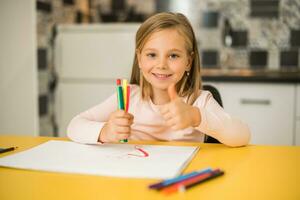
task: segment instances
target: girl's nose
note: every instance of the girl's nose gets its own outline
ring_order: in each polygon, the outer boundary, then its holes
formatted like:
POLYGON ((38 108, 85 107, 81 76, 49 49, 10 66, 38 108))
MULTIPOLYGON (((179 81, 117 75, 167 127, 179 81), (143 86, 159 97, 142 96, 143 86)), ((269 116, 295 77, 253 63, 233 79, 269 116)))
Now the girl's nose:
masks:
POLYGON ((167 59, 166 58, 163 58, 159 59, 159 61, 156 66, 156 68, 161 69, 167 69, 168 67, 167 59))

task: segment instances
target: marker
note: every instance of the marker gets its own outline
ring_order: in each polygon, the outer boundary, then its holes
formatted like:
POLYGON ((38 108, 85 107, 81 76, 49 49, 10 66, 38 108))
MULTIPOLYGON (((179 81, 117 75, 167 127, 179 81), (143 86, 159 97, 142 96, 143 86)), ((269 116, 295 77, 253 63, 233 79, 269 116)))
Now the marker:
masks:
MULTIPOLYGON (((123 89, 121 83, 121 79, 117 79, 116 84, 117 82, 117 90, 118 104, 118 108, 121 110, 125 110, 124 99, 123 89)), ((120 142, 125 143, 129 140, 126 139, 122 139, 124 140, 120 140, 120 142)))
POLYGON ((126 99, 125 109, 127 113, 129 108, 130 92, 130 87, 131 86, 127 85, 126 99))
POLYGON ((123 95, 124 106, 124 110, 127 111, 126 109, 127 101, 127 80, 126 79, 122 79, 122 83, 123 95))
POLYGON ((121 84, 121 80, 119 79, 117 79, 117 88, 118 104, 118 108, 122 110, 124 110, 124 103, 123 90, 121 84))

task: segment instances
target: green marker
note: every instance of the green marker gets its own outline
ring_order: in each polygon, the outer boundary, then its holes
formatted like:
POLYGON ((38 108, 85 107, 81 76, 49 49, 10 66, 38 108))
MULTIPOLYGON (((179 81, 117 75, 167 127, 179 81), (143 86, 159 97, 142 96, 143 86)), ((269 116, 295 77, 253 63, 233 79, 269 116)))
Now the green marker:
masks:
MULTIPOLYGON (((119 79, 117 79, 117 90, 118 104, 118 108, 122 110, 125 110, 124 100, 123 89, 121 84, 121 80, 119 79)), ((126 139, 120 140, 121 143, 125 143, 129 141, 126 139)))

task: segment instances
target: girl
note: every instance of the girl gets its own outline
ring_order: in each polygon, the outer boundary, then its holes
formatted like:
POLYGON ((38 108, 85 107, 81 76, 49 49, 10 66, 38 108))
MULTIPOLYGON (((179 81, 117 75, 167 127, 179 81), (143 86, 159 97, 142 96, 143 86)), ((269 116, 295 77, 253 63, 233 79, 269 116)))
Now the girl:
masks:
POLYGON ((199 56, 195 36, 192 28, 189 22, 185 16, 181 14, 169 13, 159 13, 146 20, 140 27, 136 35, 136 49, 130 82, 131 88, 130 104, 128 113, 122 110, 117 110, 117 95, 115 94, 102 103, 74 117, 68 127, 67 133, 70 139, 77 142, 90 144, 94 143, 117 142, 123 139, 140 140, 183 141, 188 141, 203 142, 205 134, 212 136, 228 146, 242 146, 248 144, 250 136, 250 132, 247 125, 225 112, 213 98, 210 92, 201 90, 200 65, 199 56))

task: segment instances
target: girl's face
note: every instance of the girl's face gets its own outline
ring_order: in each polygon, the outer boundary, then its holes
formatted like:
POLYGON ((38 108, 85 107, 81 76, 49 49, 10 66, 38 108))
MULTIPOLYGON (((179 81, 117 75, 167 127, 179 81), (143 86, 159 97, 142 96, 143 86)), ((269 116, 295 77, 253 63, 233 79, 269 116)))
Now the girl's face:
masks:
POLYGON ((145 79, 152 85, 153 91, 160 90, 166 90, 171 83, 176 83, 180 81, 183 76, 185 72, 190 70, 191 62, 192 62, 191 57, 188 53, 186 47, 186 43, 183 36, 180 35, 177 30, 173 29, 166 29, 153 33, 146 42, 143 48, 140 52, 137 52, 139 66, 142 72, 145 79))

